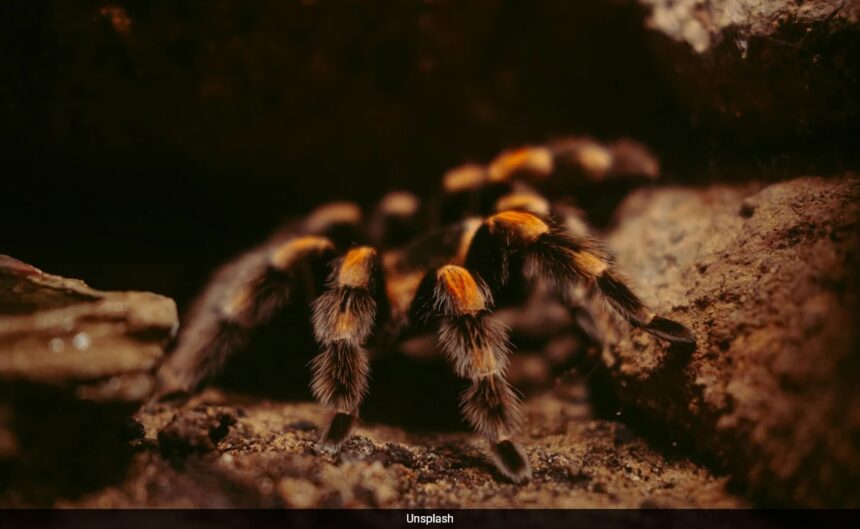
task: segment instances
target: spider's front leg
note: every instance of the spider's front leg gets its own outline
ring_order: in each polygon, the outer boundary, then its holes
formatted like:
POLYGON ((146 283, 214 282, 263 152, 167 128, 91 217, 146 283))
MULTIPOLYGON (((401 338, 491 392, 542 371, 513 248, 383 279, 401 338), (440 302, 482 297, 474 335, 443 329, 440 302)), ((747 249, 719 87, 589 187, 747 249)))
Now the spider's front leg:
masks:
POLYGON ((467 268, 476 272, 489 283, 494 292, 505 288, 511 279, 512 267, 524 265, 526 275, 544 278, 563 296, 574 286, 579 284, 595 288, 618 313, 631 324, 668 341, 695 347, 695 337, 691 330, 679 323, 657 315, 648 308, 629 287, 626 281, 612 265, 611 259, 595 240, 576 235, 564 227, 526 211, 504 211, 487 218, 474 235, 464 264, 467 268))
POLYGON ((511 439, 521 421, 520 402, 515 392, 506 379, 505 373, 510 353, 507 330, 503 324, 490 316, 492 297, 489 286, 464 268, 454 265, 447 265, 427 273, 418 288, 410 310, 411 320, 438 323, 439 344, 458 376, 470 380, 470 386, 461 396, 461 409, 468 422, 489 441, 496 465, 503 475, 515 482, 522 482, 530 477, 531 472, 528 460, 521 449, 511 439))
MULTIPOLYGON (((495 204, 495 212, 516 211, 530 213, 542 219, 553 219, 558 225, 557 229, 568 233, 571 237, 586 240, 594 241, 583 211, 571 205, 561 202, 552 204, 543 196, 529 187, 521 184, 518 189, 500 197, 495 204)), ((578 327, 593 344, 603 344, 603 335, 594 320, 590 311, 581 303, 585 293, 580 288, 563 290, 561 294, 556 291, 556 299, 564 306, 575 320, 578 327)), ((522 268, 524 264, 519 258, 512 266, 522 268)), ((593 243, 594 248, 599 246, 593 243)))
POLYGON ((351 249, 333 263, 326 289, 313 303, 313 323, 314 333, 321 350, 312 362, 313 377, 311 387, 314 396, 322 404, 334 410, 335 414, 321 441, 325 449, 336 450, 348 438, 361 402, 367 390, 369 370, 368 343, 389 316, 390 309, 385 292, 384 275, 378 254, 374 248, 364 246, 351 249))

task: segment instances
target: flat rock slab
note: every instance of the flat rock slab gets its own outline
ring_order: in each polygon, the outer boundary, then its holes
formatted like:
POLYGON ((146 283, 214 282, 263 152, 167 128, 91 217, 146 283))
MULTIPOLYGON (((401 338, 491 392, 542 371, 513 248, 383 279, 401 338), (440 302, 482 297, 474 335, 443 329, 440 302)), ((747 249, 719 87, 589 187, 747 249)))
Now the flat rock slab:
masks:
POLYGON ((629 273, 643 296, 662 314, 689 325, 698 335, 698 349, 689 357, 668 354, 662 345, 641 333, 612 333, 602 359, 615 394, 626 404, 642 410, 665 425, 667 431, 690 437, 700 449, 763 501, 796 506, 860 506, 860 385, 860 358, 857 354, 858 262, 858 215, 860 211, 860 179, 850 174, 828 178, 800 178, 766 187, 762 186, 663 189, 637 192, 626 201, 619 212, 620 224, 609 240, 623 270, 629 273))
POLYGON ((166 344, 178 326, 176 307, 171 299, 146 292, 103 292, 91 288, 81 281, 48 274, 7 256, 0 256, 0 382, 23 382, 63 387, 75 387, 80 397, 93 400, 118 400, 141 401, 150 393, 152 383, 151 372, 160 362, 166 344))
POLYGON ((209 390, 180 409, 166 406, 147 407, 137 416, 147 430, 124 482, 75 501, 59 502, 66 507, 390 507, 413 508, 579 507, 743 507, 745 502, 725 491, 725 478, 718 478, 704 468, 680 455, 663 455, 619 423, 586 418, 583 405, 551 393, 527 401, 526 424, 520 439, 533 464, 534 478, 524 486, 507 483, 497 473, 483 450, 482 442, 469 433, 415 434, 393 426, 362 425, 338 456, 318 451, 316 443, 328 415, 315 404, 276 402, 244 398, 209 390))

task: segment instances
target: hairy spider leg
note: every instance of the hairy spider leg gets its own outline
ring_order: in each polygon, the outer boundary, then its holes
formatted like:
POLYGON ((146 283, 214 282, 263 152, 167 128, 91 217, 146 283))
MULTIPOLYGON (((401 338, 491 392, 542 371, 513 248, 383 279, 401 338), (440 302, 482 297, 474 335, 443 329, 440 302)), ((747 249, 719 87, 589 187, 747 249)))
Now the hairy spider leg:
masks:
POLYGON ((466 257, 465 266, 487 281, 494 292, 503 289, 511 279, 512 262, 523 259, 526 275, 544 278, 562 295, 566 295, 572 285, 581 284, 594 287, 625 320, 649 333, 674 343, 695 345, 695 337, 691 331, 680 323, 655 315, 635 294, 620 273, 613 267, 610 257, 595 240, 574 236, 562 226, 524 211, 505 211, 487 218, 475 234, 466 257))
POLYGON ((266 243, 238 257, 215 272, 201 295, 194 301, 181 329, 174 350, 159 370, 155 398, 163 399, 190 393, 220 371, 229 357, 246 346, 252 331, 267 322, 280 310, 295 297, 313 298, 316 287, 311 279, 317 269, 334 257, 334 246, 328 238, 313 236, 300 236, 284 241, 266 243))
POLYGON ((381 262, 375 249, 366 245, 350 249, 340 258, 334 261, 325 291, 314 301, 312 322, 315 336, 321 351, 311 362, 312 378, 311 389, 317 401, 336 412, 321 441, 323 446, 330 450, 336 450, 349 436, 361 402, 368 389, 369 361, 367 348, 369 340, 389 315, 390 310, 385 291, 385 280, 381 262))
POLYGON ((511 439, 521 423, 520 399, 507 381, 505 373, 510 353, 510 348, 506 327, 491 316, 492 294, 485 282, 461 266, 447 265, 427 273, 416 293, 411 310, 412 319, 438 324, 438 340, 443 353, 452 365, 457 375, 468 380, 471 384, 461 396, 461 411, 473 428, 488 440, 495 464, 501 473, 515 483, 529 479, 531 473, 528 460, 523 451, 511 439))

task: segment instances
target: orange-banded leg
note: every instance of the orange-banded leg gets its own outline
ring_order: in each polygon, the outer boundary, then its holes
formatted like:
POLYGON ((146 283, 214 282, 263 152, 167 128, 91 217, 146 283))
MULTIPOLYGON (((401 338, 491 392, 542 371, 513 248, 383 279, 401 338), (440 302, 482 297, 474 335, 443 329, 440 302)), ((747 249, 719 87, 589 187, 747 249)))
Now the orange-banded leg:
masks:
POLYGON ((494 292, 503 290, 513 274, 521 271, 512 269, 523 262, 526 275, 545 279, 562 295, 567 295, 572 285, 580 284, 596 288, 613 308, 629 323, 670 342, 695 346, 695 337, 691 331, 681 324, 654 314, 634 293, 620 274, 613 266, 609 256, 594 239, 575 236, 563 227, 526 211, 504 211, 487 218, 475 234, 466 257, 465 266, 487 281, 494 292))
POLYGON ((187 394, 197 389, 201 383, 218 373, 230 356, 245 347, 253 330, 269 321, 277 312, 298 299, 306 300, 314 296, 317 286, 313 279, 320 267, 334 257, 334 247, 327 238, 309 236, 265 244, 241 256, 224 266, 215 273, 202 293, 194 302, 180 329, 175 348, 158 372, 158 384, 154 398, 161 399, 187 394))
POLYGON ((336 412, 321 441, 324 448, 335 451, 349 436, 361 402, 368 389, 369 362, 367 348, 370 340, 388 316, 390 311, 385 291, 385 282, 382 266, 376 250, 370 247, 363 246, 350 249, 340 258, 333 262, 326 289, 313 303, 313 325, 315 337, 321 350, 311 363, 313 377, 311 389, 317 401, 336 412))
POLYGON ((645 146, 634 141, 622 139, 608 144, 600 143, 586 137, 570 137, 550 142, 546 145, 526 146, 502 152, 487 165, 487 181, 491 183, 500 183, 518 180, 539 184, 561 175, 572 176, 580 181, 602 182, 608 180, 634 178, 652 180, 658 177, 660 169, 658 160, 645 146))
POLYGON ((418 288, 411 309, 412 319, 437 323, 440 347, 458 375, 470 381, 470 385, 461 397, 461 409, 464 416, 474 429, 489 441, 495 463, 501 473, 513 482, 522 482, 530 477, 530 466, 524 453, 511 439, 517 430, 521 421, 520 403, 517 394, 507 381, 505 373, 510 353, 506 326, 491 316, 492 296, 488 285, 464 268, 454 265, 447 265, 427 273, 418 288))
MULTIPOLYGON (((555 222, 561 229, 566 231, 571 237, 589 240, 593 238, 586 222, 584 212, 573 206, 563 203, 551 203, 539 193, 525 186, 521 187, 499 198, 496 203, 495 208, 496 213, 508 211, 517 211, 530 213, 547 222, 555 222)), ((558 299, 567 309, 583 334, 592 344, 599 345, 603 343, 603 336, 588 309, 583 305, 581 288, 574 292, 568 288, 564 296, 556 294, 558 299)), ((522 268, 524 264, 521 259, 512 258, 509 266, 513 269, 522 268)), ((515 282, 518 278, 517 274, 511 274, 511 280, 515 282)), ((532 290, 535 285, 529 285, 532 290)))
POLYGON ((528 186, 519 185, 514 190, 498 198, 495 204, 494 213, 501 213, 507 211, 520 211, 530 213, 538 217, 555 223, 574 237, 589 239, 593 238, 587 223, 584 211, 564 201, 551 203, 541 194, 528 186))
POLYGON ((516 189, 519 184, 526 183, 546 191, 569 195, 572 186, 576 187, 585 184, 599 184, 610 181, 625 181, 636 182, 655 179, 659 176, 660 168, 658 160, 645 146, 634 141, 623 139, 604 144, 587 137, 567 137, 546 144, 525 146, 503 151, 485 165, 470 163, 453 168, 444 174, 442 182, 443 199, 442 208, 442 222, 446 223, 471 215, 486 215, 492 212, 498 198, 516 189))

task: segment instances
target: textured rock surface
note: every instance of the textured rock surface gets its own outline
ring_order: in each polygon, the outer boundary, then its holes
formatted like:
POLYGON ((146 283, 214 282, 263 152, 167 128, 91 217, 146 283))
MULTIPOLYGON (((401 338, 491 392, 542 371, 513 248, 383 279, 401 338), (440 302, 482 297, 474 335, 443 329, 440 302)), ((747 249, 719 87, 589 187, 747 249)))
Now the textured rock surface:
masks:
POLYGON ((20 381, 66 387, 83 384, 76 389, 84 399, 142 401, 149 393, 152 381, 147 377, 160 361, 164 347, 178 326, 176 307, 172 300, 154 294, 138 292, 111 293, 98 291, 77 280, 51 275, 6 256, 0 256, 0 382, 20 381))
POLYGON ((860 109, 860 8, 858 0, 829 0, 807 1, 785 0, 639 0, 652 10, 647 24, 658 34, 655 56, 662 61, 674 83, 691 107, 697 119, 731 127, 734 134, 758 141, 765 138, 797 135, 856 124, 860 109))
POLYGON ((635 406, 667 425, 667 431, 691 437, 699 449, 729 471, 763 501, 797 505, 860 505, 860 390, 857 385, 860 368, 857 346, 858 211, 860 207, 860 182, 855 175, 830 178, 802 178, 765 187, 643 190, 630 197, 620 209, 620 226, 609 240, 623 267, 629 271, 645 297, 661 311, 691 326, 698 335, 699 347, 691 357, 669 355, 647 335, 616 335, 602 356, 614 389, 624 404, 635 406))
POLYGON ((484 454, 482 443, 469 433, 418 434, 383 425, 363 425, 338 457, 319 452, 315 444, 327 414, 314 404, 291 404, 236 397, 210 390, 180 409, 163 406, 147 407, 137 416, 145 427, 145 437, 139 441, 128 474, 122 483, 73 500, 60 500, 57 505, 81 507, 233 507, 237 506, 296 507, 465 507, 739 507, 745 504, 724 490, 725 481, 677 453, 662 455, 620 423, 588 419, 586 405, 552 393, 528 401, 526 427, 521 439, 534 465, 534 480, 520 487, 503 481, 484 454), (177 443, 198 448, 188 451, 175 451, 177 443))

